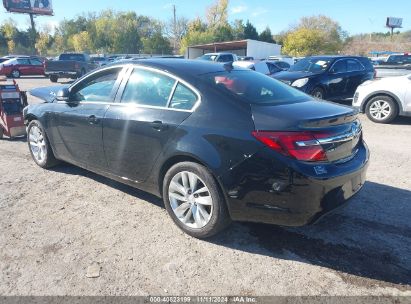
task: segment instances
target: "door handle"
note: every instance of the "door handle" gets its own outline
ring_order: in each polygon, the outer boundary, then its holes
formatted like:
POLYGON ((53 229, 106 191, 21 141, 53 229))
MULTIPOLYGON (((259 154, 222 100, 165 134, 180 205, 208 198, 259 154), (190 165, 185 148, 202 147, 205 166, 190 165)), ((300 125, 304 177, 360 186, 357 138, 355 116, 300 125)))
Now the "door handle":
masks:
POLYGON ((97 124, 99 123, 99 119, 94 115, 92 115, 88 117, 88 120, 89 124, 97 124))
POLYGON ((151 124, 152 128, 156 130, 157 131, 163 131, 167 129, 168 127, 169 126, 165 124, 164 125, 162 121, 153 121, 151 124))

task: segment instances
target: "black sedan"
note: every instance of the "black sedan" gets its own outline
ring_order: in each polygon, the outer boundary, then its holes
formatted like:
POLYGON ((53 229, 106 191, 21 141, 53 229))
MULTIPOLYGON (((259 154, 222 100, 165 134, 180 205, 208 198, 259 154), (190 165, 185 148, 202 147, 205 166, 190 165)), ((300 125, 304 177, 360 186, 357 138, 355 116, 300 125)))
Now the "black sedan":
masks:
POLYGON ((28 129, 28 144, 33 159, 40 167, 49 168, 63 161, 73 164, 162 197, 166 208, 175 223, 188 234, 200 238, 208 237, 217 233, 232 220, 261 222, 289 226, 299 226, 312 223, 325 213, 342 205, 363 186, 368 163, 369 153, 362 136, 362 129, 353 108, 318 101, 303 93, 269 77, 250 70, 200 61, 157 59, 116 63, 92 72, 70 86, 35 89, 30 94, 44 99, 46 103, 28 106, 23 112, 28 129))
POLYGON ((375 70, 370 60, 364 57, 350 56, 315 56, 305 58, 299 61, 287 71, 281 72, 274 75, 272 77, 296 88, 319 99, 336 100, 336 101, 348 99, 352 99, 356 90, 359 85, 368 80, 372 80, 375 76, 375 70))

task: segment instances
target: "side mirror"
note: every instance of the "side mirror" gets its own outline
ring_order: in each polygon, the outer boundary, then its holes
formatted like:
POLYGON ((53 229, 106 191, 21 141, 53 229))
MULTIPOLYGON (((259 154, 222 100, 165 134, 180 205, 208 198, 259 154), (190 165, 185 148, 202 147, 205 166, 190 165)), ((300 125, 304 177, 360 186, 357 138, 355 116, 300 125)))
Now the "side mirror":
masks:
POLYGON ((56 99, 58 101, 62 101, 66 102, 69 101, 70 93, 69 89, 68 88, 64 88, 62 89, 57 92, 56 99))

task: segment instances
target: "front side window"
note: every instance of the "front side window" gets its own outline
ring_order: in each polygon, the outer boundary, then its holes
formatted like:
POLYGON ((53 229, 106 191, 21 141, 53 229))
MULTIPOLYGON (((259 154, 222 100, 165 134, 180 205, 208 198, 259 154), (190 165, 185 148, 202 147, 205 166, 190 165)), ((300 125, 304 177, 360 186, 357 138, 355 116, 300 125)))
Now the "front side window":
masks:
POLYGON ((112 93, 114 86, 122 69, 123 68, 112 68, 90 76, 86 78, 75 86, 71 93, 73 101, 82 102, 80 101, 93 102, 112 102, 113 98, 112 93))
POLYGON ((331 72, 334 73, 338 74, 339 73, 343 73, 347 72, 347 61, 345 60, 338 60, 333 66, 331 69, 331 72))
POLYGON ((177 109, 186 110, 190 110, 194 107, 197 102, 198 98, 196 94, 191 90, 183 84, 179 83, 177 86, 173 96, 170 103, 170 108, 177 109))
POLYGON ((17 59, 17 63, 20 65, 30 65, 30 61, 27 59, 17 59))
POLYGON ((131 75, 124 91, 121 101, 123 103, 132 103, 142 105, 160 107, 166 107, 176 81, 170 77, 156 72, 139 69, 135 69, 131 75))
POLYGON ((260 73, 256 73, 251 71, 237 70, 238 71, 212 73, 210 74, 203 75, 203 79, 208 83, 221 91, 233 94, 252 104, 268 104, 289 103, 307 100, 311 98, 300 91, 260 73))

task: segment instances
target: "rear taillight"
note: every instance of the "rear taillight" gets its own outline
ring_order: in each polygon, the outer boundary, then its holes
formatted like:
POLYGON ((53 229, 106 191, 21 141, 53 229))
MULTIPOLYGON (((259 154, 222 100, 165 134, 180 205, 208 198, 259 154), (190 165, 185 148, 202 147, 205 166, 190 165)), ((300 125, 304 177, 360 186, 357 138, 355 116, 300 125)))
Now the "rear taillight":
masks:
POLYGON ((255 138, 277 152, 283 155, 294 158, 298 160, 312 162, 326 161, 328 160, 325 152, 317 139, 326 137, 328 134, 316 134, 309 132, 282 132, 260 131, 255 131, 251 133, 255 138))

